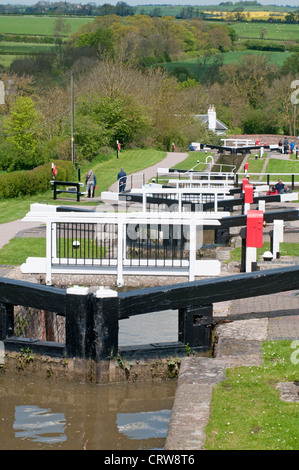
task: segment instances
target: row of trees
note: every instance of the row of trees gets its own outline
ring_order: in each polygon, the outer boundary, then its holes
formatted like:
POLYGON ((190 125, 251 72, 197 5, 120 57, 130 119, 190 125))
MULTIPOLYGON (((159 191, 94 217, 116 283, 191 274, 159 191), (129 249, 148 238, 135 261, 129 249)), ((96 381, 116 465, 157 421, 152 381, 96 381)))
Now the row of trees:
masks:
MULTIPOLYGON (((139 7, 130 6, 126 2, 120 1, 113 5, 106 3, 99 5, 93 2, 84 4, 58 1, 57 2, 43 1, 39 1, 33 5, 0 4, 0 14, 13 14, 42 15, 59 15, 63 16, 67 15, 78 16, 103 16, 115 14, 123 17, 140 13, 143 14, 147 11, 139 7)), ((247 21, 246 8, 251 7, 262 6, 259 2, 250 1, 228 2, 221 2, 219 5, 221 10, 232 12, 229 17, 222 17, 226 21, 247 21)), ((176 18, 189 19, 194 18, 209 19, 211 15, 203 10, 203 8, 189 6, 183 8, 176 14, 176 18)), ((289 23, 298 23, 298 10, 294 12, 289 12, 286 16, 285 21, 289 23)), ((159 17, 163 16, 161 7, 157 6, 150 11, 149 15, 159 17)), ((271 21, 280 21, 282 20, 271 16, 271 21)), ((211 11, 210 6, 205 9, 211 11)), ((212 7, 217 10, 217 5, 212 7)))
MULTIPOLYGON (((88 72, 83 67, 75 73, 75 149, 76 161, 106 157, 116 145, 117 139, 121 142, 122 148, 147 147, 169 150, 172 142, 176 142, 177 148, 186 149, 191 141, 218 142, 220 138, 210 133, 194 118, 194 114, 205 114, 209 103, 216 104, 217 116, 228 125, 232 133, 284 133, 293 135, 294 107, 290 99, 291 85, 295 75, 277 76, 275 69, 265 57, 251 55, 244 58, 241 63, 221 67, 221 79, 206 87, 191 79, 179 84, 176 78, 172 78, 160 69, 139 70, 134 64, 124 63, 121 57, 108 58, 95 62, 88 72)), ((0 170, 28 169, 55 159, 69 160, 71 155, 71 141, 70 76, 66 75, 65 87, 55 85, 43 90, 35 88, 33 79, 7 75, 3 77, 9 93, 2 114, 0 134, 0 170)))
MULTIPOLYGON (((116 147, 116 139, 121 142, 122 148, 153 147, 160 149, 170 149, 172 140, 176 142, 178 148, 186 149, 192 140, 200 138, 206 141, 215 139, 190 113, 203 109, 202 102, 206 102, 203 89, 195 87, 186 88, 179 85, 176 79, 170 77, 160 70, 139 71, 133 64, 124 63, 120 58, 107 58, 95 63, 88 73, 83 68, 74 74, 75 88, 74 92, 75 110, 74 114, 75 130, 75 149, 76 161, 104 158, 116 147)), ((9 92, 2 114, 0 137, 0 169, 7 170, 28 169, 42 163, 56 159, 69 160, 71 155, 71 141, 70 76, 66 75, 65 87, 55 85, 43 90, 36 88, 32 79, 6 75, 2 77, 9 92), (13 90, 8 86, 11 82, 15 83, 13 90)))
POLYGON ((60 1, 54 2, 44 1, 40 1, 33 5, 2 4, 0 6, 0 14, 8 14, 15 15, 19 14, 32 15, 53 15, 57 16, 59 15, 63 16, 67 15, 78 16, 102 16, 114 14, 122 16, 126 16, 134 14, 134 8, 130 6, 125 2, 120 1, 115 5, 110 5, 109 3, 105 3, 102 5, 97 5, 93 2, 87 3, 85 4, 60 1))
POLYGON ((153 18, 143 15, 137 15, 124 18, 114 15, 106 17, 98 17, 93 22, 86 25, 70 38, 70 42, 79 47, 96 47, 99 52, 108 51, 113 54, 120 43, 128 56, 139 62, 151 58, 161 63, 167 58, 172 58, 180 56, 184 53, 189 54, 200 53, 206 50, 222 51, 231 47, 236 40, 237 36, 234 29, 226 25, 214 24, 208 24, 196 19, 187 21, 178 21, 173 17, 153 18))
POLYGON ((227 124, 232 133, 281 133, 292 134, 294 119, 294 107, 290 99, 290 86, 299 71, 299 53, 292 55, 285 63, 281 70, 270 62, 267 56, 259 55, 245 56, 240 63, 225 65, 220 62, 214 65, 214 72, 207 66, 205 82, 199 82, 190 77, 180 82, 176 76, 170 76, 159 68, 140 68, 141 50, 149 54, 186 52, 194 47, 200 47, 206 53, 211 50, 212 34, 214 42, 233 41, 228 28, 197 27, 194 21, 177 23, 173 18, 166 18, 160 21, 146 17, 128 17, 125 22, 107 16, 105 26, 102 18, 72 37, 69 48, 58 48, 55 55, 56 67, 51 63, 52 78, 49 72, 46 54, 40 57, 44 62, 35 59, 36 69, 30 62, 26 73, 10 72, 2 75, 7 94, 5 106, 1 106, 0 135, 0 170, 29 169, 39 164, 57 159, 69 160, 71 156, 71 101, 70 78, 72 73, 74 78, 75 150, 76 160, 90 160, 94 158, 106 158, 119 139, 123 147, 151 147, 168 150, 174 140, 177 148, 186 149, 191 141, 218 142, 219 138, 209 132, 194 118, 194 114, 206 114, 209 103, 215 104, 218 117, 227 124), (37 80, 41 73, 39 67, 44 67, 43 80, 37 80), (60 68, 60 76, 54 80, 54 71, 60 68))

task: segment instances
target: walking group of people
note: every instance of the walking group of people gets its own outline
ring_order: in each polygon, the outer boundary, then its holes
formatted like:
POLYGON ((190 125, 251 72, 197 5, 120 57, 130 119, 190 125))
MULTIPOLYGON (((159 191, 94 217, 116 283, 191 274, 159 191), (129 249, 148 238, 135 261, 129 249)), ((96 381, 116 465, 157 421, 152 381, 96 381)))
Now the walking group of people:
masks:
MULTIPOLYGON (((97 182, 95 173, 90 169, 87 172, 85 179, 86 181, 86 189, 87 197, 92 198, 94 197, 95 193, 95 189, 97 189, 97 182)), ((117 177, 119 188, 119 192, 121 192, 125 191, 126 185, 127 177, 126 173, 123 168, 122 168, 118 174, 117 177)))
POLYGON ((289 142, 289 141, 286 136, 285 139, 282 141, 281 139, 278 144, 280 148, 282 154, 294 154, 294 152, 298 150, 298 145, 296 145, 294 141, 289 142))

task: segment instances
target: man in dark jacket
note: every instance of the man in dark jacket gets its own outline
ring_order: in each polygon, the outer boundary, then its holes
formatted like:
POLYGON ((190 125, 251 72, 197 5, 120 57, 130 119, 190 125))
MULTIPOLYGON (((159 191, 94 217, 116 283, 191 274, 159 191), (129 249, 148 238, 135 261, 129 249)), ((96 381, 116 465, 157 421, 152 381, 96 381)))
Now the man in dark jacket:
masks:
POLYGON ((118 173, 117 177, 119 184, 119 192, 121 192, 125 191, 126 185, 127 176, 123 168, 122 168, 120 172, 118 173))

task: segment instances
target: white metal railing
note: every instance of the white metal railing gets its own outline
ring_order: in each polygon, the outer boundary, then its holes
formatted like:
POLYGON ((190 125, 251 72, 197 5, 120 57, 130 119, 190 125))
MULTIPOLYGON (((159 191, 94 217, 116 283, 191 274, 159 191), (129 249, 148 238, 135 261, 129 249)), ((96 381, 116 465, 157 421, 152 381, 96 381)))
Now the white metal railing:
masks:
POLYGON ((234 173, 231 171, 227 172, 221 171, 205 172, 207 171, 188 171, 184 172, 176 171, 171 171, 167 168, 158 168, 157 173, 158 181, 160 176, 161 177, 165 176, 169 178, 172 177, 193 181, 197 181, 203 178, 207 185, 208 184, 222 181, 216 178, 220 178, 224 181, 231 182, 234 178, 234 173))
POLYGON ((134 173, 134 174, 123 176, 125 177, 120 178, 120 182, 124 180, 125 182, 125 190, 127 191, 133 189, 131 188, 139 187, 139 188, 143 186, 146 183, 145 178, 145 174, 143 173, 134 173))
POLYGON ((146 207, 148 198, 153 197, 159 197, 170 200, 175 200, 172 208, 174 211, 176 204, 178 213, 188 210, 188 203, 193 203, 202 204, 208 201, 214 203, 214 213, 218 212, 218 200, 227 199, 232 199, 233 197, 229 192, 229 188, 227 187, 192 188, 164 188, 153 186, 150 184, 145 186, 142 188, 134 188, 134 194, 140 194, 142 197, 143 212, 146 212, 146 207))
POLYGON ((251 139, 240 139, 228 138, 226 139, 222 139, 220 140, 224 142, 224 146, 240 147, 241 146, 247 147, 248 146, 254 146, 255 144, 255 142, 251 139), (231 145, 228 145, 227 142, 231 142, 231 145))
POLYGON ((220 177, 222 173, 229 173, 233 175, 236 168, 236 166, 225 163, 216 163, 214 162, 214 158, 212 155, 208 155, 205 162, 203 162, 197 161, 196 165, 194 165, 190 170, 189 168, 188 172, 194 172, 194 170, 197 166, 202 165, 206 165, 206 167, 204 171, 203 169, 203 173, 211 173, 211 169, 214 167, 219 167, 218 171, 214 172, 215 173, 220 177), (230 168, 230 172, 224 172, 222 168, 230 168))
POLYGON ((248 177, 252 184, 261 184, 261 183, 270 185, 275 185, 279 179, 282 179, 284 184, 289 185, 295 186, 299 186, 299 173, 268 173, 266 172, 262 173, 258 173, 247 171, 249 172, 244 172, 236 173, 236 177, 240 179, 248 177), (297 177, 297 182, 296 180, 297 177))
MULTIPOLYGON (((137 212, 133 213, 75 212, 57 212, 56 207, 42 204, 33 204, 29 213, 25 216, 24 221, 33 221, 46 224, 46 258, 30 258, 21 266, 22 272, 33 273, 45 273, 47 285, 52 285, 52 274, 94 274, 101 275, 112 274, 116 276, 118 285, 122 285, 124 281, 124 275, 167 275, 171 276, 184 275, 191 281, 197 276, 215 276, 220 274, 220 262, 216 260, 198 260, 196 254, 202 243, 203 225, 220 226, 219 217, 228 216, 228 212, 211 213, 195 212, 191 213, 165 212, 145 213, 137 212), (116 246, 116 253, 111 262, 107 260, 87 258, 81 254, 64 257, 58 257, 57 236, 58 224, 75 224, 73 225, 88 224, 115 225, 116 235, 114 239, 116 246), (148 259, 143 255, 140 260, 132 260, 128 255, 127 244, 136 237, 154 237, 154 243, 158 242, 163 245, 170 233, 184 233, 184 251, 188 255, 179 260, 148 259)), ((74 237, 63 241, 74 244, 74 237)), ((84 236, 79 243, 89 243, 84 236)))

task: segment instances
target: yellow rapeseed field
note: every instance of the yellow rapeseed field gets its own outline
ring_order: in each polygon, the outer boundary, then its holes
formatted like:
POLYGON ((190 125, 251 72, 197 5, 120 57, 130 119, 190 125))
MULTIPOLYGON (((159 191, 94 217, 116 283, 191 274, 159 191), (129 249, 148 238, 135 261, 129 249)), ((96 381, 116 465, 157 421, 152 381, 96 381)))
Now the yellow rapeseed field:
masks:
MULTIPOLYGON (((262 11, 243 11, 245 12, 241 12, 246 18, 246 20, 250 21, 255 19, 259 20, 263 20, 267 21, 270 17, 283 20, 285 17, 287 13, 280 12, 262 11)), ((239 13, 231 11, 224 12, 220 11, 207 11, 203 12, 205 13, 216 18, 228 18, 232 19, 236 18, 239 13)))

